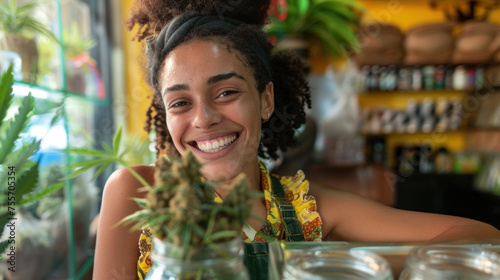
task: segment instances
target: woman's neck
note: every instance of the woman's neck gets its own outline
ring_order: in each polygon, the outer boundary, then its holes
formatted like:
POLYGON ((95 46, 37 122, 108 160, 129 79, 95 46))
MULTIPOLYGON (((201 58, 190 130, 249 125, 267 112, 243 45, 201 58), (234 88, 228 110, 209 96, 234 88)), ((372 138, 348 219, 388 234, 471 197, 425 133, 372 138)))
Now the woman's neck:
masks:
MULTIPOLYGON (((255 161, 255 164, 250 165, 247 169, 248 170, 243 170, 243 172, 246 176, 250 189, 254 191, 258 191, 260 188, 261 180, 261 176, 260 167, 258 161, 255 161)), ((223 187, 226 184, 230 184, 234 178, 232 178, 232 179, 224 181, 218 182, 221 184, 215 190, 222 199, 224 199, 227 193, 227 189, 223 187)))

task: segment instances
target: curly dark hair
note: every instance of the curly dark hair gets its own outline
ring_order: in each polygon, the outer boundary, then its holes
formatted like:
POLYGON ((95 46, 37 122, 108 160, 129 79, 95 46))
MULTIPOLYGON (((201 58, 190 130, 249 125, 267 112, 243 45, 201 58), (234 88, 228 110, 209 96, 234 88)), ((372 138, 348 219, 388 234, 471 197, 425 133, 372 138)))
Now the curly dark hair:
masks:
POLYGON ((251 1, 247 0, 203 1, 187 0, 183 1, 165 0, 160 1, 148 0, 137 0, 127 23, 130 31, 137 24, 139 28, 136 39, 140 40, 146 39, 148 63, 148 80, 154 91, 154 95, 146 116, 145 131, 150 132, 152 128, 156 133, 156 149, 160 151, 166 149, 172 149, 173 145, 165 145, 172 142, 166 124, 165 110, 159 89, 159 74, 164 61, 170 50, 164 48, 163 40, 156 40, 161 29, 175 18, 188 12, 193 12, 204 15, 215 15, 222 19, 226 17, 245 22, 230 32, 196 30, 184 36, 178 45, 196 39, 209 40, 226 47, 228 51, 233 53, 248 67, 252 70, 256 81, 256 87, 259 93, 263 93, 268 83, 272 81, 274 85, 275 108, 273 113, 267 122, 262 123, 262 135, 258 153, 260 157, 276 159, 278 150, 285 152, 289 148, 298 144, 294 136, 295 130, 305 123, 306 118, 305 107, 311 105, 309 88, 305 76, 305 68, 299 57, 291 52, 285 52, 273 53, 273 46, 269 42, 262 28, 267 18, 267 12, 270 0, 251 1), (254 50, 257 45, 265 52, 264 58, 267 62, 267 66, 262 57, 254 50), (249 45, 249 37, 253 43, 249 45))

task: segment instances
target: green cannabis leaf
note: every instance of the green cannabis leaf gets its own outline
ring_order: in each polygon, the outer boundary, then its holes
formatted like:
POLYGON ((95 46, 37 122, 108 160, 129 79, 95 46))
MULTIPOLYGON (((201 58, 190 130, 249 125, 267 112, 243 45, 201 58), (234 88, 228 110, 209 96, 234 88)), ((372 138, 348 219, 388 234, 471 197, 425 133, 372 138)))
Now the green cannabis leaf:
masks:
POLYGON ((114 163, 118 163, 125 167, 142 185, 148 189, 152 188, 146 180, 141 176, 126 162, 125 157, 126 154, 131 148, 121 149, 120 145, 122 134, 122 128, 120 127, 116 133, 113 140, 112 147, 102 141, 101 145, 105 151, 93 149, 77 148, 71 148, 64 150, 68 153, 92 158, 85 160, 76 162, 69 165, 64 169, 69 170, 75 170, 69 174, 67 178, 73 178, 88 170, 99 167, 92 178, 94 180, 107 168, 114 163))
MULTIPOLYGON (((62 183, 55 184, 42 191, 37 192, 36 189, 38 182, 39 164, 31 159, 40 146, 40 140, 25 141, 22 137, 22 133, 31 120, 33 113, 34 103, 34 99, 30 94, 22 99, 20 106, 12 116, 8 118, 8 113, 14 97, 13 90, 14 79, 12 74, 13 70, 12 64, 0 77, 0 144, 0 185, 0 227, 1 225, 0 236, 3 232, 4 226, 15 213, 12 209, 37 201, 47 196, 61 188, 66 184, 62 183), (16 207, 9 208, 14 200, 16 207), (23 142, 16 146, 15 144, 20 141, 23 142), (8 175, 9 172, 15 176, 8 175), (15 181, 11 180, 15 177, 15 181)), ((61 116, 61 109, 55 113, 50 125, 51 127, 61 116)), ((0 244, 0 252, 3 252, 6 248, 8 242, 2 241, 0 244)))

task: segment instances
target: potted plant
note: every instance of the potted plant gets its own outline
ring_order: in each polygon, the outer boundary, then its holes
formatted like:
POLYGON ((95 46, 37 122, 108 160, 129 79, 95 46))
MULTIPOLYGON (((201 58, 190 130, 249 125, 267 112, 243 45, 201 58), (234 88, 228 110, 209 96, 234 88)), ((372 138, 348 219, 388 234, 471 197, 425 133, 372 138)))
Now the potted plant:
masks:
POLYGON ((0 49, 13 51, 18 53, 22 60, 23 81, 35 81, 36 79, 38 52, 36 42, 34 39, 35 34, 40 34, 50 39, 55 42, 59 42, 54 35, 42 22, 34 18, 35 11, 39 7, 40 3, 35 1, 31 1, 24 4, 19 5, 17 0, 0 1, 0 49), (31 77, 30 73, 36 73, 31 77))
POLYGON ((364 8, 361 4, 354 0, 289 0, 285 1, 280 1, 281 5, 275 4, 279 1, 274 1, 271 9, 270 20, 267 31, 267 34, 276 40, 276 47, 287 49, 299 46, 299 54, 302 53, 307 57, 310 50, 311 43, 320 45, 321 55, 339 58, 347 56, 350 51, 359 49, 357 34, 364 8))
POLYGON ((76 22, 72 22, 69 31, 64 30, 62 38, 65 57, 66 71, 66 84, 67 90, 76 93, 84 94, 86 89, 86 77, 95 63, 89 56, 88 51, 96 45, 96 42, 90 38, 86 38, 82 36, 78 29, 78 26, 76 22))

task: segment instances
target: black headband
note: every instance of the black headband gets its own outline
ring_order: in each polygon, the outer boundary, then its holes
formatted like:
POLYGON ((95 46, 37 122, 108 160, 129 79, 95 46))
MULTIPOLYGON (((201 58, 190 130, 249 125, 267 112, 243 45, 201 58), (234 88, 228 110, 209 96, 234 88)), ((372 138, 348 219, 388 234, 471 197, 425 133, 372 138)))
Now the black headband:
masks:
MULTIPOLYGON (((204 30, 218 34, 225 34, 235 29, 244 23, 235 19, 226 17, 222 21, 218 15, 203 15, 193 12, 189 12, 177 17, 164 27, 156 39, 155 48, 156 51, 163 54, 167 54, 180 44, 183 42, 185 36, 194 31, 204 30)), ((262 47, 255 43, 254 44, 250 37, 249 43, 257 56, 262 62, 268 72, 269 76, 271 73, 268 60, 266 53, 262 47)))

